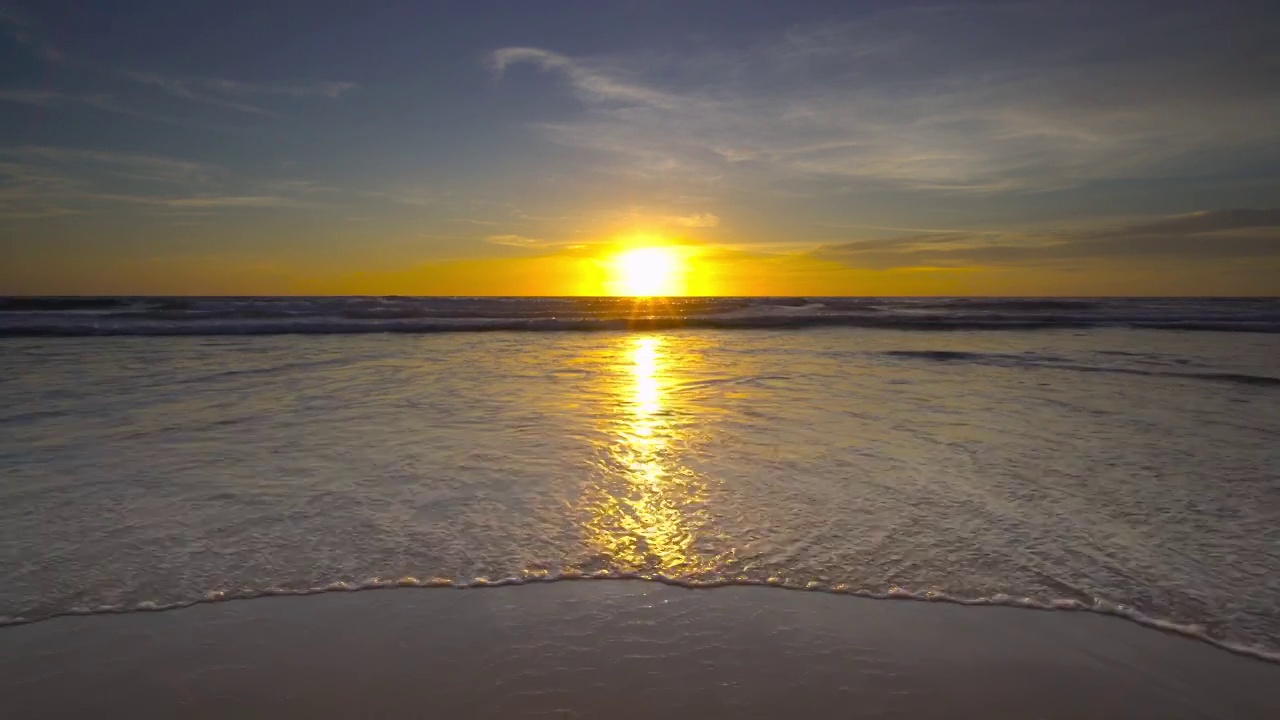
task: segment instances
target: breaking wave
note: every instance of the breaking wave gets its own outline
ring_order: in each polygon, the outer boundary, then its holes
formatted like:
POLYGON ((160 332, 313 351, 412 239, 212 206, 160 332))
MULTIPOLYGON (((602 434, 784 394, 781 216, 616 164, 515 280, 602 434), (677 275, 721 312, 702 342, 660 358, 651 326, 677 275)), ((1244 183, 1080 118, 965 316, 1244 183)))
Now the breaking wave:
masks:
POLYGON ((14 298, 0 298, 0 337, 224 335, 580 331, 693 328, 766 329, 837 327, 918 330, 1031 330, 1111 327, 1196 331, 1280 333, 1280 300, 1266 299, 796 298, 481 298, 350 297, 194 298, 14 298))
POLYGON ((1012 354, 932 350, 893 350, 883 352, 885 356, 903 359, 951 363, 965 363, 1003 367, 1042 368, 1091 373, 1107 373, 1206 381, 1266 387, 1280 387, 1280 377, 1239 373, 1190 370, 1186 371, 1139 368, 1113 365, 1088 365, 1060 358, 1032 353, 1012 354))
POLYGON ((543 583, 590 580, 643 581, 696 590, 733 586, 764 587, 795 591, 818 592, 879 600, 905 600, 949 603, 973 606, 996 606, 1037 610, 1089 612, 1122 618, 1149 627, 1204 642, 1231 652, 1270 662, 1280 663, 1280 653, 1264 648, 1221 640, 1212 636, 1200 625, 1177 623, 1148 615, 1130 606, 1096 598, 1090 603, 1068 598, 1043 600, 1001 594, 979 597, 964 597, 933 590, 917 591, 895 586, 879 589, 855 588, 847 585, 773 577, 758 579, 742 577, 673 577, 665 575, 607 570, 588 572, 566 569, 558 573, 539 571, 503 578, 477 578, 467 581, 439 577, 419 578, 412 576, 391 579, 371 578, 361 581, 339 581, 303 588, 270 587, 266 588, 211 591, 199 598, 166 603, 147 601, 126 604, 79 607, 33 617, 0 617, 0 627, 25 624, 68 616, 164 612, 205 604, 273 597, 314 595, 333 592, 355 592, 400 588, 472 590, 543 583))

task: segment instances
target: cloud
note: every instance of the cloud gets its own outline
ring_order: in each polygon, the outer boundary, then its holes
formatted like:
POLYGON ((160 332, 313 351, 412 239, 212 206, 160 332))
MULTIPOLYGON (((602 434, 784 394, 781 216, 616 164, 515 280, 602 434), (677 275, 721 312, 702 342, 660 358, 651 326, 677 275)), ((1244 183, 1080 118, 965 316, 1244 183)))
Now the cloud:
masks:
MULTIPOLYGON (((217 107, 221 107, 241 112, 271 117, 279 117, 278 113, 258 106, 229 99, 194 89, 191 81, 170 78, 156 73, 144 72, 132 72, 124 74, 128 79, 141 84, 155 87, 172 96, 217 107)), ((196 82, 196 87, 201 87, 204 83, 196 82)))
POLYGON ((0 221, 27 220, 52 218, 79 214, 79 211, 67 208, 56 207, 30 208, 15 208, 0 200, 0 221))
POLYGON ((298 196, 331 196, 336 193, 345 192, 341 188, 314 180, 286 178, 275 178, 260 181, 256 184, 265 191, 271 193, 298 196))
MULTIPOLYGON (((318 97, 336 99, 358 87, 356 83, 344 81, 296 81, 277 83, 259 83, 220 78, 181 78, 151 71, 120 71, 101 67, 96 63, 79 60, 76 66, 87 71, 85 77, 106 75, 135 84, 155 88, 172 97, 249 114, 278 118, 279 113, 272 109, 238 99, 246 97, 284 97, 295 98, 318 97)), ((113 93, 73 94, 43 88, 38 90, 10 89, 0 90, 0 100, 23 103, 45 107, 71 103, 87 105, 123 114, 173 121, 115 101, 113 93)), ((68 60, 63 52, 43 40, 36 22, 14 8, 0 7, 0 28, 20 44, 32 47, 40 58, 53 63, 68 60)))
POLYGON ((1100 240, 1107 239, 1162 236, 1167 237, 1182 237, 1193 235, 1262 228, 1280 228, 1280 208, 1264 209, 1232 209, 1198 212, 1104 230, 1096 231, 1085 236, 1100 240))
POLYGON ((882 238, 826 245, 811 251, 812 256, 861 268, 882 269, 929 266, 933 267, 998 266, 1003 265, 1020 266, 1100 259, 1148 259, 1164 257, 1196 261, 1239 260, 1257 258, 1280 258, 1280 208, 1263 209, 1225 209, 1159 218, 1145 222, 1049 232, 940 232, 893 238, 882 238))
MULTIPOLYGON (((279 113, 275 110, 238 99, 246 97, 288 97, 293 98, 320 97, 336 99, 359 86, 355 83, 344 81, 295 81, 272 83, 251 82, 221 78, 179 78, 157 72, 129 70, 123 71, 81 58, 68 58, 66 54, 45 39, 46 34, 35 19, 19 9, 0 4, 0 31, 21 45, 31 48, 36 57, 48 62, 73 64, 81 76, 99 82, 111 78, 158 89, 169 96, 206 105, 267 117, 278 117, 279 113)), ((62 104, 81 104, 123 114, 175 122, 182 121, 153 115, 128 103, 120 104, 113 99, 117 93, 100 92, 87 94, 68 93, 42 88, 38 90, 8 89, 0 91, 0 100, 47 107, 62 104)), ((113 84, 112 90, 122 90, 113 84)))
POLYGON ((293 97, 324 97, 336 99, 345 93, 357 88, 358 84, 351 82, 325 81, 277 84, 252 83, 221 79, 203 81, 202 85, 208 89, 230 95, 275 95, 293 97))
POLYGON ((149 114, 122 104, 112 95, 107 93, 85 94, 76 94, 51 91, 10 88, 0 90, 0 101, 30 105, 38 107, 56 107, 61 105, 78 104, 118 114, 156 119, 164 121, 177 122, 173 119, 149 114))
POLYGON ((203 115, 187 117, 166 115, 143 109, 147 104, 128 94, 120 95, 109 93, 70 93, 55 91, 12 88, 0 90, 0 102, 11 102, 46 108, 76 106, 188 128, 223 131, 239 131, 236 127, 211 123, 203 115))
POLYGON ((120 198, 130 202, 160 205, 176 208, 269 208, 296 207, 300 205, 300 201, 276 196, 232 196, 203 195, 183 197, 134 197, 120 198))
POLYGON ((64 54, 55 46, 44 38, 44 34, 38 23, 34 19, 15 8, 7 6, 0 6, 0 25, 6 34, 16 42, 31 49, 39 58, 52 62, 58 62, 64 59, 64 54))
POLYGON ((0 101, 11 102, 43 107, 51 105, 63 100, 72 99, 79 99, 59 93, 46 91, 15 89, 0 89, 0 101))
POLYGON ((205 181, 222 172, 219 168, 203 163, 161 156, 49 146, 20 146, 0 150, 0 155, 16 156, 31 160, 47 161, 56 165, 83 168, 89 167, 118 177, 176 183, 205 181))
MULTIPOLYGON (((293 98, 318 97, 336 99, 358 86, 354 83, 329 81, 305 83, 268 84, 249 83, 222 79, 201 79, 177 78, 154 72, 129 71, 117 75, 134 84, 157 89, 168 96, 206 105, 264 117, 279 117, 280 113, 275 110, 238 99, 245 97, 289 97, 293 98)), ((43 106, 55 106, 61 104, 82 104, 117 113, 175 122, 181 121, 153 114, 123 103, 113 93, 75 94, 44 90, 0 89, 0 100, 43 106)))
MULTIPOLYGON (((153 72, 135 72, 125 72, 123 77, 138 83, 155 86, 175 96, 190 99, 208 100, 210 96, 203 96, 198 93, 212 93, 224 96, 274 96, 297 97, 323 97, 335 99, 358 87, 357 83, 330 81, 279 83, 256 83, 222 79, 176 78, 153 72)), ((218 102, 227 102, 224 98, 218 102)))
POLYGON ((447 198, 448 194, 426 186, 406 186, 393 188, 386 190, 366 190, 359 193, 365 196, 379 199, 398 204, 416 207, 430 206, 438 204, 443 200, 447 198))
POLYGON ((761 152, 759 148, 743 146, 736 147, 713 148, 712 151, 726 160, 730 162, 744 162, 756 159, 761 156, 761 152))
POLYGON ((704 228, 717 227, 720 223, 720 218, 712 213, 703 213, 684 216, 675 216, 667 218, 666 222, 669 224, 692 228, 704 228))
POLYGON ((21 146, 0 149, 0 218, 7 220, 48 218, 87 212, 105 205, 149 206, 179 212, 302 207, 309 204, 308 198, 326 190, 324 186, 308 181, 281 180, 251 181, 236 178, 226 169, 205 163, 163 156, 51 146, 21 146))
POLYGON ((628 81, 620 67, 599 67, 586 62, 573 60, 563 55, 545 50, 526 47, 510 47, 494 51, 490 56, 490 65, 501 78, 509 67, 520 64, 532 64, 544 71, 559 72, 567 79, 581 98, 592 103, 615 101, 645 104, 660 107, 668 107, 674 98, 659 90, 628 81))
POLYGON ((501 75, 522 64, 560 75, 585 105, 581 117, 541 127, 551 141, 601 151, 601 167, 617 173, 687 181, 711 177, 721 186, 756 180, 779 183, 820 180, 827 190, 899 189, 936 193, 1021 193, 1071 188, 1098 181, 1155 177, 1200 176, 1280 157, 1280 91, 1273 73, 1280 68, 1280 39, 1274 25, 1238 13, 1178 12, 1139 22, 1121 5, 1087 12, 1070 4, 1044 3, 894 9, 851 23, 795 27, 760 43, 663 55, 619 53, 592 57, 571 57, 541 48, 507 47, 490 54, 490 65, 501 75))
POLYGON ((553 246, 554 244, 541 239, 531 238, 513 234, 503 234, 501 235, 491 235, 486 237, 484 241, 495 244, 509 246, 527 248, 544 248, 553 246))

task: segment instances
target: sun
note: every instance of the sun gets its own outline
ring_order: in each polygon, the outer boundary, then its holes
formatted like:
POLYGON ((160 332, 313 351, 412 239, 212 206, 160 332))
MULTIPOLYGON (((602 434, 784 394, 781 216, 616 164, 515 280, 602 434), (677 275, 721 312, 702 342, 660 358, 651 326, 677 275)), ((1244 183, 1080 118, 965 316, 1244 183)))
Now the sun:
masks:
POLYGON ((671 247, 644 247, 624 251, 613 257, 611 264, 614 293, 618 295, 643 297, 681 295, 681 277, 684 271, 683 258, 671 247))

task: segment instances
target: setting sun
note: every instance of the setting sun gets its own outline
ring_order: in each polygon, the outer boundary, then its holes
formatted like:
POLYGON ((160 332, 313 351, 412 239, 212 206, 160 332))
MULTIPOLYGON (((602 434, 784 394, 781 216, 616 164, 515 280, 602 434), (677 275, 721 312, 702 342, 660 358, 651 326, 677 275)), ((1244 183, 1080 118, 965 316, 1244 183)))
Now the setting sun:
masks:
POLYGON ((662 247, 647 247, 629 250, 618 254, 612 262, 614 294, 634 296, 660 296, 681 294, 681 276, 684 271, 683 260, 674 249, 662 247))

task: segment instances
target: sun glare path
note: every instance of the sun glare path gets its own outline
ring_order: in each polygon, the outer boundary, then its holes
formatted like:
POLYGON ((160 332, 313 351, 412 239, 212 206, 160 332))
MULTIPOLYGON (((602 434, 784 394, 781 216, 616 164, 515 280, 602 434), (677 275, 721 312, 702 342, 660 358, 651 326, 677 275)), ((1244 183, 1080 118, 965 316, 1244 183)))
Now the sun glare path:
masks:
POLYGON ((705 479, 680 462, 681 450, 686 446, 688 429, 679 421, 682 414, 669 390, 677 383, 681 355, 679 346, 656 336, 622 336, 612 352, 618 361, 618 373, 601 377, 612 399, 602 427, 612 438, 598 467, 598 481, 588 484, 583 500, 586 536, 610 569, 641 573, 642 577, 686 577, 714 571, 724 559, 699 553, 697 540, 708 523, 705 479))
POLYGON ((674 249, 661 247, 646 247, 626 251, 616 256, 613 261, 614 286, 616 294, 640 297, 674 295, 680 294, 680 276, 683 271, 683 261, 674 249))

